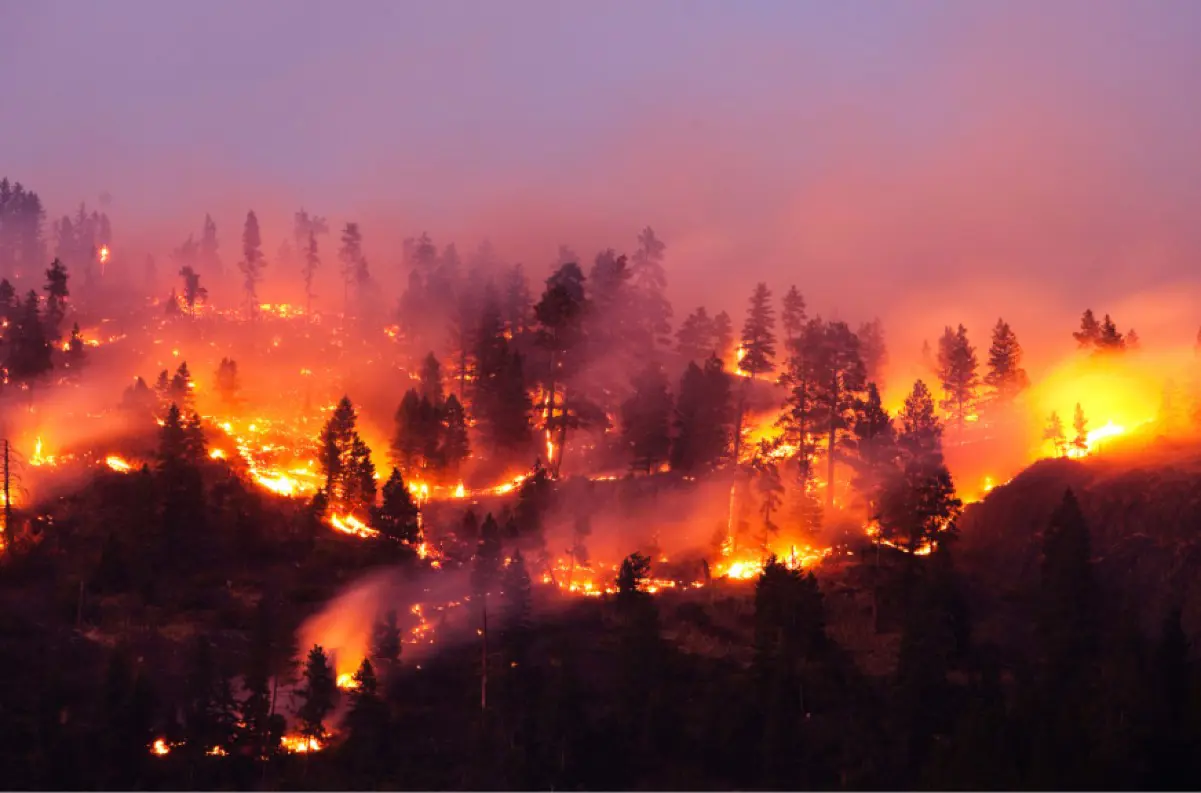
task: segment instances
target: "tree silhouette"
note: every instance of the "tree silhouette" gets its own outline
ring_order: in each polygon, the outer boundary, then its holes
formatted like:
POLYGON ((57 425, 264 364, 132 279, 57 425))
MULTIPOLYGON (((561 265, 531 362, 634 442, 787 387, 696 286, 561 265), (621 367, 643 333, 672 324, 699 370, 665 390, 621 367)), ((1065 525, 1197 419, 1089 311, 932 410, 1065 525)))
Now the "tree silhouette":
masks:
POLYGON ((1048 422, 1043 432, 1043 437, 1044 441, 1050 442, 1056 456, 1065 456, 1067 451, 1067 439, 1062 420, 1056 411, 1052 411, 1048 419, 1048 422))
POLYGON ((238 267, 243 275, 243 288, 247 303, 249 317, 254 318, 258 312, 258 299, 257 288, 262 276, 262 271, 266 264, 262 251, 262 240, 258 220, 254 211, 248 211, 245 221, 242 238, 242 247, 243 255, 238 267))
POLYGON ((794 284, 785 295, 782 301, 781 324, 784 331, 786 344, 791 344, 796 338, 807 322, 806 305, 805 300, 794 284))
POLYGON ((1025 370, 1022 366, 1022 348, 1008 323, 999 318, 993 330, 988 359, 988 370, 983 381, 991 390, 991 398, 993 402, 1002 405, 1009 405, 1017 395, 1028 387, 1029 379, 1025 370))
POLYGON ((776 351, 774 329, 775 323, 774 312, 771 306, 771 292, 764 283, 758 283, 749 301, 747 316, 743 326, 741 338, 742 348, 742 357, 738 364, 739 370, 752 376, 767 374, 773 370, 776 351))
POLYGON ((382 490, 381 504, 373 510, 372 525, 383 536, 398 542, 413 544, 420 542, 419 511, 398 469, 394 467, 382 490))
POLYGON ((966 329, 961 323, 956 330, 947 327, 939 343, 938 360, 938 370, 944 396, 939 405, 954 419, 959 434, 962 435, 966 420, 974 411, 978 385, 978 363, 974 347, 968 341, 966 329))
POLYGON ((666 377, 661 367, 651 362, 633 380, 633 395, 622 404, 622 438, 631 455, 631 468, 650 474, 660 463, 668 459, 670 448, 670 426, 672 402, 666 377))
POLYGON ((374 505, 376 493, 374 478, 375 469, 370 458, 370 450, 362 440, 356 429, 357 417, 350 399, 344 396, 323 428, 320 439, 320 461, 322 473, 325 478, 325 491, 331 503, 348 511, 367 510, 374 505))
POLYGON ((1081 405, 1076 403, 1073 421, 1074 436, 1071 442, 1072 447, 1081 455, 1086 453, 1088 449, 1088 424, 1081 405))
POLYGON ((731 409, 729 376, 723 371, 721 361, 711 353, 701 369, 694 361, 689 363, 682 377, 675 412, 675 436, 671 448, 670 460, 672 469, 688 473, 696 473, 713 468, 729 453, 731 437, 731 409))
POLYGON ((333 709, 337 695, 337 690, 334 673, 324 649, 319 645, 314 645, 309 651, 304 670, 304 684, 300 691, 302 703, 297 713, 302 734, 313 740, 324 741, 327 735, 325 720, 333 709))

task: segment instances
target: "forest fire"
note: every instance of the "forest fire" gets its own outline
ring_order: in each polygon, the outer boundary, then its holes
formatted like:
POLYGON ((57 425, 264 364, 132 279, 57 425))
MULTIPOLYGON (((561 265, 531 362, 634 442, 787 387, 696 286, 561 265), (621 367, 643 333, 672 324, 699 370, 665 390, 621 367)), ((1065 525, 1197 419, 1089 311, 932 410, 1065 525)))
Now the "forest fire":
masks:
POLYGON ((133 466, 127 461, 121 457, 116 455, 110 455, 105 458, 105 463, 109 469, 118 473, 127 473, 133 470, 133 466))

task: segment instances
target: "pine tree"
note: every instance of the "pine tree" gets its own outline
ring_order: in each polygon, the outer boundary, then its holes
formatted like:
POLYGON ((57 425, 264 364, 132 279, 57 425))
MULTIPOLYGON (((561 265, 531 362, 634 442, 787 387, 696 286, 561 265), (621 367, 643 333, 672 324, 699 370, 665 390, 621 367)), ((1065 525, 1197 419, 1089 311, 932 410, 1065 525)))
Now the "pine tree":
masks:
POLYGON ((0 279, 0 322, 7 320, 10 321, 15 319, 18 314, 18 306, 15 289, 7 279, 0 279))
POLYGON ((67 366, 70 368, 79 369, 85 362, 86 356, 85 343, 78 322, 74 322, 72 328, 66 348, 67 358, 67 366))
POLYGON ((185 729, 184 734, 186 751, 193 756, 202 756, 216 747, 227 749, 235 736, 236 728, 235 701, 232 692, 229 679, 220 668, 214 655, 212 646, 207 637, 202 635, 196 638, 185 688, 186 698, 184 711, 185 729))
POLYGON ((1025 370, 1022 366, 1022 349, 1014 333, 1007 322, 999 318, 993 330, 988 359, 988 371, 984 378, 984 383, 992 390, 991 397, 992 401, 1000 405, 1010 405, 1016 396, 1028 387, 1029 379, 1025 370))
POLYGON ((870 321, 862 323, 856 333, 859 340, 860 356, 864 365, 866 381, 874 382, 878 387, 885 387, 884 370, 888 362, 887 350, 882 322, 878 317, 870 321))
MULTIPOLYGON (((507 273, 504 283, 504 301, 506 325, 512 337, 516 338, 525 333, 529 326, 533 303, 528 284, 522 264, 515 264, 507 273)), ((462 348, 466 349, 468 345, 463 343, 462 348)))
POLYGON ((670 424, 672 401, 666 377, 661 367, 651 362, 632 381, 634 394, 622 404, 622 439, 631 454, 631 468, 649 474, 661 463, 667 460, 670 449, 670 424))
POLYGON ((29 387, 32 399, 32 387, 35 382, 53 368, 51 353, 52 349, 39 312, 39 300, 35 291, 30 289, 22 306, 17 320, 6 338, 8 348, 6 366, 10 378, 29 387))
POLYGON ((199 263, 202 270, 212 278, 215 277, 219 278, 223 275, 224 269, 220 255, 216 224, 210 215, 206 213, 204 221, 202 235, 199 247, 199 263))
POLYGON ((748 375, 755 376, 766 374, 773 370, 776 351, 774 329, 775 323, 774 312, 771 306, 771 292, 764 283, 759 283, 751 296, 746 320, 741 334, 742 356, 737 368, 748 375))
POLYGON ((527 653, 531 630, 530 618, 531 612, 531 580, 520 550, 515 550, 509 563, 504 569, 502 586, 504 594, 504 615, 505 623, 502 639, 505 646, 505 651, 511 664, 524 664, 527 660, 527 653))
POLYGON ((262 253, 262 240, 257 217, 254 211, 248 211, 245 222, 242 239, 243 258, 239 263, 239 268, 243 275, 243 286, 248 308, 248 316, 255 318, 258 312, 258 300, 257 289, 266 263, 262 253))
POLYGON ((669 347, 670 342, 672 307, 666 297, 666 273, 663 264, 665 245, 656 236, 653 230, 648 225, 638 236, 638 248, 632 257, 630 270, 632 281, 638 296, 638 319, 642 329, 642 335, 652 350, 656 347, 669 347))
MULTIPOLYGON (((387 706, 379 694, 379 686, 374 667, 369 659, 364 658, 353 677, 355 684, 349 694, 351 705, 345 721, 346 738, 342 748, 344 755, 348 757, 352 772, 365 782, 375 781, 389 754, 391 731, 390 719, 387 706)), ((355 787, 369 787, 369 784, 356 784, 355 787)))
POLYGON ((443 395, 441 366, 436 356, 431 350, 423 361, 420 373, 420 395, 427 400, 436 409, 440 409, 443 402, 443 395))
POLYGON ((1095 346, 1098 351, 1112 352, 1126 349, 1126 341, 1123 336, 1117 329, 1116 325, 1109 315, 1105 314, 1103 319, 1098 337, 1095 346))
POLYGON ((966 329, 961 323, 955 331, 947 327, 939 343, 938 362, 939 377, 945 398, 939 403, 943 410, 948 412, 954 420, 960 435, 962 435, 967 418, 974 410, 979 379, 977 374, 978 364, 974 346, 968 341, 966 329))
POLYGON ((382 618, 378 618, 373 625, 370 652, 370 656, 386 665, 385 668, 395 664, 400 658, 403 647, 397 617, 396 610, 388 610, 382 618))
POLYGON ((304 685, 300 692, 302 703, 297 713, 302 734, 311 739, 318 741, 324 741, 328 733, 324 722, 333 709, 337 696, 335 676, 325 652, 320 645, 314 645, 309 652, 304 671, 304 685))
POLYGON ((420 543, 419 510, 398 469, 394 467, 382 490, 381 504, 373 510, 372 525, 384 537, 399 542, 414 544, 420 543))
POLYGON ((734 338, 732 321, 728 313, 723 310, 713 318, 713 336, 715 348, 714 352, 723 363, 723 365, 734 357, 734 338))
POLYGON ((45 321, 49 338, 56 341, 59 337, 59 329, 66 312, 66 301, 69 294, 68 286, 69 276, 66 268, 60 260, 56 258, 45 272, 47 281, 44 290, 46 294, 45 321))
POLYGON ((562 440, 564 427, 559 425, 566 419, 557 410, 558 387, 578 370, 581 364, 579 349, 584 337, 584 319, 589 308, 585 295, 585 279, 578 265, 570 263, 561 266, 547 281, 544 293, 533 309, 540 326, 537 338, 538 344, 549 353, 544 388, 547 397, 542 410, 545 431, 549 434, 558 431, 562 440))
POLYGON ((866 503, 869 519, 877 514, 881 490, 895 469, 899 455, 896 432, 892 419, 883 407, 879 391, 874 382, 867 385, 867 397, 854 423, 852 444, 854 452, 850 462, 855 471, 853 486, 866 503))
POLYGON ((305 288, 306 306, 306 314, 312 314, 312 302, 315 295, 313 288, 314 280, 321 263, 316 235, 310 230, 304 248, 304 259, 302 271, 305 288))
POLYGON ((691 362, 699 362, 718 352, 718 346, 716 342, 714 321, 708 315, 703 306, 698 308, 684 320, 677 332, 677 351, 683 360, 691 362))
POLYGON ((350 314, 349 304, 351 291, 355 289, 361 299, 363 290, 370 284, 368 265, 362 250, 362 235, 358 223, 348 222, 343 230, 339 252, 340 272, 344 286, 344 313, 350 314))
POLYGON ((1048 422, 1043 432, 1043 437, 1044 441, 1050 442, 1056 456, 1065 456, 1067 449, 1067 440, 1063 423, 1061 419, 1056 411, 1052 411, 1049 417, 1048 422))
POLYGON ((675 437, 672 444, 670 461, 672 470, 688 473, 697 473, 716 467, 729 452, 731 437, 731 412, 729 376, 723 371, 721 361, 712 354, 705 362, 703 371, 695 362, 690 362, 682 377, 675 413, 675 437))
POLYGON ((476 375, 472 390, 473 412, 480 432, 487 443, 487 447, 503 456, 518 456, 527 450, 530 442, 529 399, 526 391, 524 367, 521 356, 511 350, 509 341, 504 336, 503 326, 495 299, 486 297, 476 341, 476 375))
POLYGON ((807 322, 806 305, 804 298, 794 284, 785 295, 782 301, 781 324, 784 331, 786 344, 791 344, 796 338, 807 322))
POLYGON ((470 446, 465 411, 457 398, 452 394, 447 398, 442 411, 442 439, 439 456, 449 475, 456 478, 462 465, 470 455, 470 446))
POLYGON ((1127 333, 1125 339, 1125 349, 1132 351, 1138 351, 1141 347, 1141 341, 1135 329, 1131 328, 1127 333))
POLYGON ((224 356, 219 365, 216 376, 216 389, 223 403, 230 405, 236 403, 240 389, 237 362, 230 358, 224 356))
POLYGON ((195 317, 196 304, 207 300, 208 290, 200 284, 200 275, 190 266, 184 266, 179 273, 183 280, 184 284, 183 294, 185 303, 191 316, 195 317))
POLYGON ((1073 336, 1081 349, 1092 349, 1096 347, 1100 338, 1101 328, 1094 315, 1091 309, 1086 309, 1081 317, 1080 330, 1073 333, 1073 336))
POLYGON ((349 397, 344 396, 322 430, 320 441, 320 460, 322 473, 325 478, 325 490, 332 504, 348 511, 367 510, 374 506, 375 498, 374 467, 371 462, 369 449, 359 436, 356 427, 357 417, 349 397))
POLYGON ((1082 456, 1088 452, 1088 442, 1087 421, 1080 403, 1076 403, 1073 422, 1073 427, 1075 434, 1071 443, 1072 447, 1078 455, 1082 456))

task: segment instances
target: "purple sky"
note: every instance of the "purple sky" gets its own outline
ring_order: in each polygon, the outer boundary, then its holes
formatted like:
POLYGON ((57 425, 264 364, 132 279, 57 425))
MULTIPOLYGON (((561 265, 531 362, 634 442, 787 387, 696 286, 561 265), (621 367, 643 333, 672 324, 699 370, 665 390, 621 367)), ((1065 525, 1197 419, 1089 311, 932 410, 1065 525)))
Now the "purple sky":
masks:
POLYGON ((340 223, 360 220, 377 271, 392 268, 399 238, 424 229, 469 251, 483 235, 538 272, 565 241, 590 257, 601 244, 629 249, 640 226, 651 223, 667 242, 676 300, 738 310, 756 278, 799 285, 819 310, 854 318, 876 312, 938 324, 962 319, 982 331, 1000 313, 1032 324, 1077 313, 1085 301, 1138 313, 1138 322, 1198 321, 1190 306, 1138 308, 1140 294, 1192 289, 1201 259, 1201 46, 1201 2, 1072 0, 999 2, 654 0, 241 2, 0 0, 1 170, 38 190, 54 215, 109 191, 114 225, 125 249, 164 251, 215 213, 230 260, 245 209, 258 209, 272 253, 293 210, 303 205, 340 223))

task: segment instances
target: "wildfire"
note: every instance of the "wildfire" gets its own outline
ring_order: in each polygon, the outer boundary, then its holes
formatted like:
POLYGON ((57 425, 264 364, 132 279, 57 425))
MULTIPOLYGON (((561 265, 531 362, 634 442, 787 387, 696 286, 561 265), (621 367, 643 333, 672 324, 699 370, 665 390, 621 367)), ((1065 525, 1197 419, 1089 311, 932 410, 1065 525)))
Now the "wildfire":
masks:
POLYGON ((336 683, 337 688, 344 690, 352 690, 360 688, 360 684, 351 673, 342 673, 337 676, 336 683))
POLYGON ((101 245, 98 251, 98 260, 101 265, 105 265, 108 261, 110 257, 110 248, 106 245, 101 245))
POLYGON ((106 465, 112 470, 119 473, 127 473, 133 470, 133 466, 128 462, 119 456, 115 455, 108 455, 105 460, 106 465))
POLYGON ((34 453, 29 460, 30 465, 37 467, 47 465, 52 466, 56 464, 56 459, 54 455, 47 456, 43 454, 43 442, 40 436, 36 438, 34 453))
POLYGON ((329 520, 331 527, 341 532, 367 539, 379 536, 379 532, 371 528, 365 524, 359 519, 353 515, 340 516, 335 514, 331 514, 329 520))
POLYGON ((318 752, 325 748, 323 743, 316 738, 294 734, 283 735, 281 741, 281 745, 285 751, 293 753, 305 753, 318 752))
POLYGON ((459 482, 456 487, 454 493, 454 498, 461 499, 465 497, 466 493, 463 483, 459 482))
POLYGON ((155 755, 160 756, 164 756, 170 753, 172 746, 167 743, 165 739, 159 738, 154 740, 153 744, 151 746, 151 752, 155 755))

